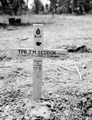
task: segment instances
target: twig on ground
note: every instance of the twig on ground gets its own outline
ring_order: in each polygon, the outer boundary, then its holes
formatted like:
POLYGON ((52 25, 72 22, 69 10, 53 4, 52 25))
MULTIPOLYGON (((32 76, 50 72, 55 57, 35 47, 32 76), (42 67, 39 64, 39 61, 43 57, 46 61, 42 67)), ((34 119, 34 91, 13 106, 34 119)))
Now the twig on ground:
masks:
POLYGON ((27 38, 23 38, 20 40, 24 41, 29 39, 29 37, 25 37, 27 38))
POLYGON ((79 75, 81 81, 83 81, 82 76, 77 66, 75 65, 76 70, 79 75))
POLYGON ((72 70, 67 67, 63 66, 59 66, 62 68, 69 71, 75 72, 75 70, 72 70))

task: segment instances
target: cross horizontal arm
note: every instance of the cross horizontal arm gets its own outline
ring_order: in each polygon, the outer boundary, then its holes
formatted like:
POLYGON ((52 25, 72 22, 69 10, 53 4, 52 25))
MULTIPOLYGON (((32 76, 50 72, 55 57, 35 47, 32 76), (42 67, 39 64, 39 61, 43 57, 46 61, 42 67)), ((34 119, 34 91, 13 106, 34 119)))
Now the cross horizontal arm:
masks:
POLYGON ((52 49, 47 50, 49 49, 40 50, 28 49, 29 48, 26 49, 22 48, 24 49, 18 48, 20 49, 10 49, 9 51, 10 57, 14 58, 12 59, 21 58, 25 58, 25 59, 37 57, 48 58, 59 57, 64 59, 68 57, 68 55, 67 51, 64 50, 52 49))

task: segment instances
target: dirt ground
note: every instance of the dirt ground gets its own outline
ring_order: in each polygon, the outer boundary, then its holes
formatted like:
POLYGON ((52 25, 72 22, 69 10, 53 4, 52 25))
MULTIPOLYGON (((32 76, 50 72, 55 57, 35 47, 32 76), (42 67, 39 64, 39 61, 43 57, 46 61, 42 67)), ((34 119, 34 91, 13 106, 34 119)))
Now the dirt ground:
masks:
MULTIPOLYGON (((17 60, 9 59, 7 55, 5 55, 2 49, 17 48, 33 48, 33 25, 23 26, 8 26, 4 28, 0 27, 0 55, 0 120, 71 120, 92 120, 92 47, 91 49, 92 43, 92 16, 90 15, 81 16, 63 15, 55 15, 54 18, 50 15, 26 15, 21 17, 23 23, 27 23, 44 22, 44 48, 49 49, 66 49, 68 54, 67 59, 63 59, 59 58, 43 60, 43 82, 42 99, 39 104, 32 101, 32 89, 33 61, 29 59, 25 60, 17 60), (69 52, 69 49, 74 50, 80 48, 78 52, 69 52), (85 46, 86 50, 82 51, 80 46, 85 46), (46 111, 43 114, 42 111, 46 111)), ((7 23, 9 16, 0 16, 0 22, 7 23)))

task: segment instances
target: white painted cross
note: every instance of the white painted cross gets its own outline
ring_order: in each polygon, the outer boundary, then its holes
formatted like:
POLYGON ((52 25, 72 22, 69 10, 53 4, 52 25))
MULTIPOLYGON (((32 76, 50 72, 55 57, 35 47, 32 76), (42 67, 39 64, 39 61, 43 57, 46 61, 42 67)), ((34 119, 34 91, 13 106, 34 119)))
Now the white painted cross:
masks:
POLYGON ((47 58, 58 57, 66 59, 67 57, 67 52, 63 50, 51 50, 43 49, 43 24, 34 24, 34 49, 23 49, 25 48, 21 49, 22 48, 16 49, 10 49, 10 55, 11 57, 16 59, 17 58, 24 58, 28 59, 29 58, 33 58, 33 98, 34 100, 38 100, 41 99, 42 87, 42 74, 43 70, 41 69, 43 69, 42 64, 43 58, 47 58))

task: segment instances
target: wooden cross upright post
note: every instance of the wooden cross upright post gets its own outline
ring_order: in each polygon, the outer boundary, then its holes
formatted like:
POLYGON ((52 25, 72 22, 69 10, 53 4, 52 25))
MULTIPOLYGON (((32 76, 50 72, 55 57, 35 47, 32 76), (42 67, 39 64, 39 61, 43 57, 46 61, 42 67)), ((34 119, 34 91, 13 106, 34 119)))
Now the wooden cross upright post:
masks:
MULTIPOLYGON (((33 63, 33 98, 34 100, 38 100, 41 99, 42 85, 42 57, 38 56, 36 57, 35 55, 33 63)), ((35 50, 37 54, 38 52, 43 50, 43 25, 36 25, 35 23, 34 28, 34 52, 35 50)))
POLYGON ((42 71, 43 73, 42 67, 43 69, 42 64, 43 58, 47 58, 60 57, 62 59, 66 59, 68 56, 67 52, 64 50, 55 50, 57 49, 53 50, 43 49, 43 24, 34 24, 34 49, 27 49, 29 48, 24 49, 23 47, 23 49, 21 48, 17 49, 19 48, 15 49, 10 49, 10 57, 15 58, 15 59, 18 58, 23 58, 27 59, 29 58, 33 58, 33 100, 39 100, 41 99, 42 87, 42 71))

